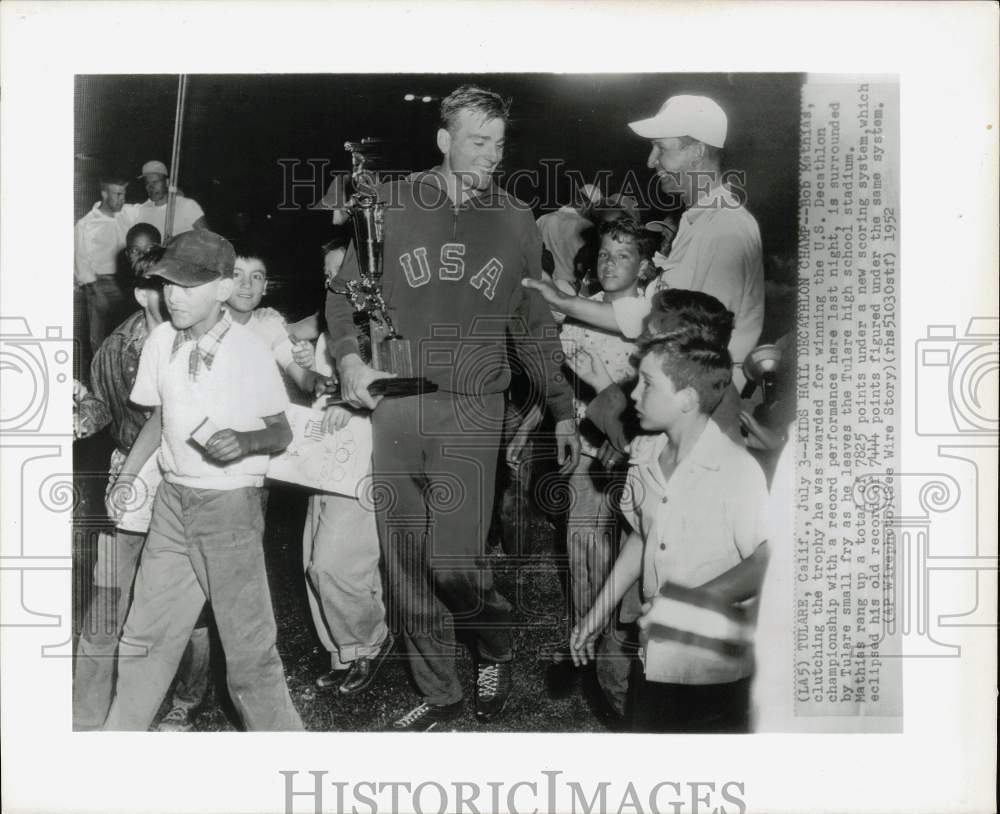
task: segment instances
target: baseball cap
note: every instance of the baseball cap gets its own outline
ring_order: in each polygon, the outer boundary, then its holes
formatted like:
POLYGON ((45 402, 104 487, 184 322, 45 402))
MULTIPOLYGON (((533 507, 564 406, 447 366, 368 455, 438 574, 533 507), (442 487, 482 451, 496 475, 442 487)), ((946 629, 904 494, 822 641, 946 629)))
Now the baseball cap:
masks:
POLYGON ((167 243, 162 258, 147 272, 145 276, 158 276, 171 283, 186 287, 198 286, 215 280, 233 275, 236 253, 230 242, 218 234, 202 229, 195 229, 178 235, 167 243))
POLYGON ((150 174, 158 174, 166 176, 170 176, 166 166, 163 162, 156 160, 151 160, 143 164, 141 173, 137 178, 141 179, 150 174))
POLYGON ((644 224, 644 228, 648 231, 660 233, 666 233, 675 234, 677 230, 676 224, 665 220, 652 220, 644 224))
POLYGON ((629 123, 629 127, 638 135, 644 138, 652 139, 688 136, 711 146, 720 148, 724 146, 727 133, 727 118, 725 112, 714 100, 704 96, 678 95, 667 99, 655 116, 629 123))
POLYGON ((636 200, 631 196, 616 193, 604 198, 595 207, 595 212, 599 215, 608 215, 617 213, 637 223, 640 221, 638 205, 636 200))

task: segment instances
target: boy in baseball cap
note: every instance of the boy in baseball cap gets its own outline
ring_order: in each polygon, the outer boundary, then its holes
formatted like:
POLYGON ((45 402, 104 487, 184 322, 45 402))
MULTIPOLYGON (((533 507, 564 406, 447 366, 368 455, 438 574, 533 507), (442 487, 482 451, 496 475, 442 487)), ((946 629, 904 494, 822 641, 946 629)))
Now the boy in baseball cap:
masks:
MULTIPOLYGON (((146 274, 164 279, 163 297, 171 319, 154 329, 143 347, 131 401, 154 409, 124 464, 119 482, 126 485, 158 445, 163 480, 156 494, 147 541, 135 583, 133 602, 121 639, 116 695, 104 729, 146 731, 159 708, 205 600, 210 601, 225 655, 230 695, 248 729, 261 731, 302 730, 302 723, 289 695, 276 642, 276 629, 264 565, 261 488, 270 455, 284 450, 292 435, 284 412, 289 402, 278 372, 264 343, 222 309, 233 289, 234 249, 225 238, 203 229, 183 233, 169 242, 162 258, 146 274)), ((108 499, 109 515, 117 514, 114 492, 108 499)))

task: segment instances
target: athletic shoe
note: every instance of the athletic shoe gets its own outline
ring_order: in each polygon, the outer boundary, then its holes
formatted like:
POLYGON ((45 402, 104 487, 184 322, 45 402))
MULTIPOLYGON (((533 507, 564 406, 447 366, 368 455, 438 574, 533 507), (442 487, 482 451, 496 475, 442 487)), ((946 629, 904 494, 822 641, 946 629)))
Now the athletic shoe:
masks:
POLYGON ((426 732, 431 731, 461 715, 464 705, 461 700, 452 704, 441 706, 422 703, 392 723, 388 730, 395 732, 426 732))
POLYGON ((475 706, 477 719, 483 722, 488 722, 500 715, 506 704, 511 690, 512 680, 512 662, 492 662, 484 661, 479 664, 477 670, 475 706))
POLYGON ((174 706, 164 717, 156 727, 156 731, 163 732, 188 732, 195 728, 189 708, 182 706, 174 706))

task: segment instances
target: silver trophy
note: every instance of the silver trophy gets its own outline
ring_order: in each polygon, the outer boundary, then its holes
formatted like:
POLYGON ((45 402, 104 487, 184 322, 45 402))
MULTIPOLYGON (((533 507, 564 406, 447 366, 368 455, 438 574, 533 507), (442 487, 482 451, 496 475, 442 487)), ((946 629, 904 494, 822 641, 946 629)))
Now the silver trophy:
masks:
MULTIPOLYGON (((434 391, 437 387, 426 379, 414 378, 410 341, 402 337, 396 329, 389 314, 382 291, 385 202, 378 199, 378 173, 376 167, 381 158, 381 140, 366 138, 358 142, 345 142, 345 150, 352 154, 351 193, 346 209, 352 223, 358 267, 358 279, 344 283, 334 280, 327 287, 334 293, 346 295, 363 323, 367 323, 370 345, 366 361, 377 370, 396 374, 396 378, 376 381, 368 388, 372 395, 401 396, 434 391)), ((331 403, 339 402, 339 389, 330 390, 331 403)))

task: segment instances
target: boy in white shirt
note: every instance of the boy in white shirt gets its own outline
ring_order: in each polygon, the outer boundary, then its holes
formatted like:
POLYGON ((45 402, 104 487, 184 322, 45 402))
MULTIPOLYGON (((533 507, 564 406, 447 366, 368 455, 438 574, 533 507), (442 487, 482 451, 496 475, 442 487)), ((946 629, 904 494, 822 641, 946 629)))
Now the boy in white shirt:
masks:
MULTIPOLYGON (((664 592, 687 596, 695 590, 722 617, 742 615, 745 604, 759 593, 767 558, 762 514, 768 498, 764 474, 745 448, 725 436, 710 416, 731 381, 731 361, 726 349, 680 332, 650 341, 640 351, 639 381, 632 395, 642 429, 658 434, 637 437, 632 443, 632 458, 622 508, 632 530, 595 604, 569 638, 575 663, 585 664, 594 656, 594 644, 612 611, 632 584, 639 580, 646 604, 664 592)), ((636 671, 630 687, 633 729, 644 732, 740 732, 749 730, 749 692, 754 656, 749 646, 734 649, 709 637, 672 636, 661 629, 642 646, 643 669, 636 671)))
MULTIPOLYGON (((387 628, 380 570, 380 552, 374 508, 369 501, 330 492, 318 492, 311 495, 303 531, 303 567, 309 604, 316 632, 330 659, 330 666, 315 679, 315 686, 322 690, 334 690, 342 696, 356 695, 371 686, 378 670, 393 647, 393 637, 387 628)), ((339 406, 325 407, 323 429, 332 433, 344 428, 350 420, 370 422, 370 418, 339 406)), ((324 269, 327 285, 337 276, 347 251, 338 244, 328 244, 324 249, 324 269)), ((333 361, 328 352, 325 331, 319 334, 316 347, 315 371, 325 377, 335 376, 333 361)), ((322 409, 327 398, 319 397, 313 407, 322 409)))
MULTIPOLYGON (((605 439, 598 428, 587 418, 587 408, 595 393, 583 379, 578 377, 574 403, 581 443, 580 462, 568 478, 572 501, 566 517, 566 546, 569 564, 574 623, 582 621, 606 579, 615 557, 620 529, 619 510, 615 496, 624 472, 606 470, 599 459, 599 450, 605 439)), ((596 269, 602 290, 589 299, 607 303, 639 295, 639 282, 642 275, 651 269, 655 240, 638 223, 628 220, 615 220, 601 224, 596 269)), ((636 345, 612 332, 567 319, 562 328, 561 337, 568 367, 575 371, 598 367, 611 383, 621 384, 636 377, 630 358, 636 345)), ((620 710, 624 701, 614 704, 620 710)))
MULTIPOLYGON (((154 409, 124 464, 118 483, 126 486, 158 445, 164 479, 156 494, 150 526, 134 589, 133 603, 121 638, 116 695, 104 729, 146 731, 161 703, 204 602, 210 601, 225 654, 230 695, 248 730, 302 730, 302 723, 289 695, 276 642, 276 630, 264 563, 261 488, 270 456, 286 448, 292 435, 284 413, 288 400, 268 348, 245 327, 234 322, 222 306, 232 293, 235 252, 227 240, 204 229, 181 233, 168 244, 163 258, 147 273, 164 278, 164 299, 171 318, 153 331, 144 345, 131 400, 154 409)), ((117 515, 113 492, 107 509, 117 515)))
POLYGON ((246 326, 261 338, 269 348, 280 369, 304 392, 313 395, 320 376, 310 370, 314 360, 312 348, 310 342, 294 340, 290 335, 284 317, 273 308, 259 307, 268 287, 267 268, 262 258, 255 253, 245 252, 237 255, 233 275, 234 282, 232 294, 225 303, 225 308, 235 322, 246 326))

